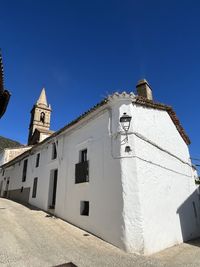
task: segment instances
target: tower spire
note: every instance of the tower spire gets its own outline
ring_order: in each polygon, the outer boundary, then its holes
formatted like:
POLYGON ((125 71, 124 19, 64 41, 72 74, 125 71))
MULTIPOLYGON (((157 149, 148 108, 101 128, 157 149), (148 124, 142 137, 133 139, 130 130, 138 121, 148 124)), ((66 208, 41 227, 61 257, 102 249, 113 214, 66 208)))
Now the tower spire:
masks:
POLYGON ((37 101, 37 105, 41 105, 48 106, 47 101, 46 95, 45 88, 43 88, 39 97, 37 101))

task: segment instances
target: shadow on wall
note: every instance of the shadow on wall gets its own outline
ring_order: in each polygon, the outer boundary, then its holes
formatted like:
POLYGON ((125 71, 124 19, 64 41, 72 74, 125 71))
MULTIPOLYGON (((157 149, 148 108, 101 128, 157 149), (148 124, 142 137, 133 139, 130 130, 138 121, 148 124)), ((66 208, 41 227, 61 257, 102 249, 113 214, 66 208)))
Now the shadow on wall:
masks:
MULTIPOLYGON (((177 212, 179 215, 181 228, 183 240, 184 242, 190 240, 200 237, 200 195, 199 186, 182 204, 177 210, 177 212)), ((198 241, 199 246, 200 245, 200 241, 198 241)))

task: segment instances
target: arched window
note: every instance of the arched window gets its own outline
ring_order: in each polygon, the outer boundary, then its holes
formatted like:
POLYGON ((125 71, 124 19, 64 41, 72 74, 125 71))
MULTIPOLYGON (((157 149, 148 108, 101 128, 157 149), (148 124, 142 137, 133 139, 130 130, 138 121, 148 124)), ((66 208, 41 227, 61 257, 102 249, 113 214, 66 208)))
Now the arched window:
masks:
POLYGON ((45 113, 43 112, 41 112, 40 116, 40 120, 43 124, 45 121, 45 113))

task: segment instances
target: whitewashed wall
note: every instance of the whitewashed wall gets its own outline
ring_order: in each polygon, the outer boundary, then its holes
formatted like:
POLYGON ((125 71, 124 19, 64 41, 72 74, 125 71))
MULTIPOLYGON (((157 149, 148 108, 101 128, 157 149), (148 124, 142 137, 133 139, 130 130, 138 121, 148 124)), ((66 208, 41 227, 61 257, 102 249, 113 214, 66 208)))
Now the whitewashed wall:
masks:
MULTIPOLYGON (((134 146, 136 159, 137 177, 139 192, 139 200, 141 207, 144 249, 144 254, 150 254, 156 252, 165 248, 195 237, 200 235, 200 211, 199 201, 193 176, 191 167, 134 135, 134 146), (195 203, 197 213, 197 217, 195 217, 193 202, 195 203)), ((183 141, 167 112, 146 108, 139 106, 135 106, 133 111, 134 117, 133 126, 135 131, 183 160, 189 164, 191 164, 187 145, 183 141)))
POLYGON ((16 157, 23 153, 31 148, 31 146, 27 146, 25 147, 11 148, 7 148, 3 150, 0 154, 0 166, 10 161, 16 157))
MULTIPOLYGON (((123 206, 120 163, 120 159, 114 159, 111 153, 111 136, 109 135, 110 127, 110 111, 104 110, 92 119, 81 124, 76 129, 57 138, 58 144, 58 156, 56 160, 51 160, 51 144, 44 145, 41 152, 39 168, 33 168, 30 186, 32 187, 34 177, 38 177, 37 197, 32 199, 32 190, 29 201, 32 204, 45 210, 48 210, 48 199, 50 172, 54 169, 58 168, 58 175, 57 194, 55 210, 56 215, 94 234, 115 245, 121 248, 125 248, 124 240, 123 236, 124 232, 123 221, 123 206), (86 148, 88 149, 89 171, 89 183, 75 184, 75 164, 79 162, 79 151, 86 148), (89 201, 90 205, 89 212, 89 216, 80 216, 80 201, 89 201)), ((36 160, 36 155, 39 151, 30 157, 36 160)))
POLYGON ((71 134, 65 136, 62 143, 63 149, 63 158, 60 163, 59 174, 59 181, 57 191, 56 214, 76 225, 89 231, 109 242, 124 249, 123 238, 123 223, 122 210, 123 206, 121 180, 120 179, 120 167, 119 160, 114 160, 111 155, 111 141, 108 133, 109 115, 108 111, 103 113, 76 131, 71 132, 71 134), (89 183, 75 184, 75 164, 79 162, 79 151, 85 149, 86 147, 88 151, 89 169, 89 183), (90 208, 89 212, 89 216, 80 216, 80 201, 89 201, 90 208))

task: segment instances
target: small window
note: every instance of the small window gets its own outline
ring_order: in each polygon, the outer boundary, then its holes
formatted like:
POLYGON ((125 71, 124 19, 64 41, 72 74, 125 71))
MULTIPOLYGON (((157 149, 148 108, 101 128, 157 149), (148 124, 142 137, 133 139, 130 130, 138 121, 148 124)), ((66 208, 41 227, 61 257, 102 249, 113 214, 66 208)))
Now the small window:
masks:
POLYGON ((27 159, 25 160, 24 161, 23 169, 22 178, 22 182, 25 182, 26 180, 27 171, 28 159, 27 159))
POLYGON ((79 151, 79 163, 75 164, 75 183, 80 183, 89 182, 89 161, 87 159, 87 149, 86 149, 79 151))
POLYGON ((34 179, 33 185, 32 198, 36 198, 37 189, 37 185, 38 179, 37 177, 35 178, 34 179))
POLYGON ((81 201, 80 204, 80 215, 87 216, 89 216, 89 201, 81 201))
POLYGON ((57 157, 57 152, 56 143, 53 143, 52 146, 52 158, 50 159, 56 159, 57 157))
POLYGON ((40 157, 40 153, 38 153, 36 157, 36 169, 39 165, 40 157))
POLYGON ((87 149, 83 149, 85 150, 80 151, 80 162, 86 162, 87 160, 87 149))
POLYGON ((43 112, 41 112, 40 117, 40 121, 43 123, 45 123, 45 113, 43 112))
POLYGON ((3 172, 2 176, 6 175, 5 174, 5 170, 3 168, 3 172))

